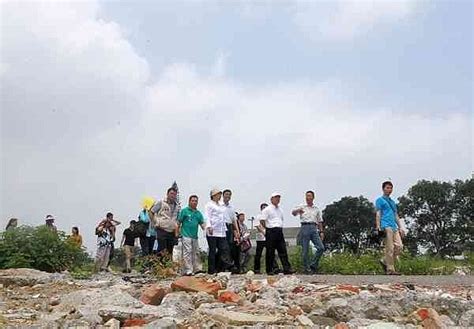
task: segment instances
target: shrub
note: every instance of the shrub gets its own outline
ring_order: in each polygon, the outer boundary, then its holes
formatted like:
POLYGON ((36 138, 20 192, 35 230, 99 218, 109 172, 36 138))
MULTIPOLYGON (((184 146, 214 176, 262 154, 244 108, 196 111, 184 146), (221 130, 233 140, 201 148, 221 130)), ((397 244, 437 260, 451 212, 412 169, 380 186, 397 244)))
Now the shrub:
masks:
POLYGON ((56 272, 66 270, 71 270, 84 264, 90 261, 89 257, 85 251, 72 243, 67 237, 64 232, 59 232, 55 233, 45 226, 34 227, 26 226, 21 226, 1 233, 0 238, 0 268, 14 268, 23 267, 36 269, 49 272, 56 272))

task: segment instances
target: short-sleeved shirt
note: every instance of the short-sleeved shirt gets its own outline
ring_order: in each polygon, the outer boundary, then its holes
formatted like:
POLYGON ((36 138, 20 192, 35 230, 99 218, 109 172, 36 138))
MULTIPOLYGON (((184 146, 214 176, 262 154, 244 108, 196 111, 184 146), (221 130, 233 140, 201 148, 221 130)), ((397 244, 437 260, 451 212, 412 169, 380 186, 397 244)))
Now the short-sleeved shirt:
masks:
POLYGON ((187 238, 198 239, 198 228, 200 224, 204 223, 204 218, 202 214, 199 210, 194 210, 190 207, 186 207, 180 211, 178 218, 178 222, 181 223, 181 227, 180 232, 182 236, 187 238))
POLYGON ((262 211, 262 220, 265 220, 266 226, 268 228, 284 227, 283 226, 283 213, 281 207, 276 207, 272 204, 271 204, 262 211))
POLYGON ((395 230, 398 230, 398 226, 396 220, 397 206, 393 200, 390 197, 382 196, 375 201, 376 210, 381 212, 381 224, 380 222, 381 229, 386 229, 384 228, 389 227, 395 230))
POLYGON ((258 228, 260 225, 260 221, 263 220, 262 214, 259 214, 257 217, 258 225, 256 229, 256 241, 266 241, 265 236, 265 234, 259 231, 258 228))
POLYGON ((230 204, 221 203, 221 205, 224 209, 224 219, 226 223, 227 224, 231 224, 236 220, 236 216, 234 207, 229 203, 230 204))
POLYGON ((152 237, 156 236, 156 230, 154 226, 150 224, 150 219, 148 211, 144 210, 140 212, 139 217, 140 221, 144 222, 149 224, 146 232, 146 236, 148 237, 152 237))
POLYGON ((314 205, 310 206, 306 204, 297 207, 292 210, 304 210, 303 214, 298 215, 300 216, 301 223, 321 223, 323 222, 321 214, 321 212, 317 206, 313 204, 314 205))
POLYGON ((124 245, 130 246, 134 246, 135 242, 135 236, 136 238, 135 232, 134 232, 130 229, 128 228, 124 230, 123 234, 125 237, 124 245))

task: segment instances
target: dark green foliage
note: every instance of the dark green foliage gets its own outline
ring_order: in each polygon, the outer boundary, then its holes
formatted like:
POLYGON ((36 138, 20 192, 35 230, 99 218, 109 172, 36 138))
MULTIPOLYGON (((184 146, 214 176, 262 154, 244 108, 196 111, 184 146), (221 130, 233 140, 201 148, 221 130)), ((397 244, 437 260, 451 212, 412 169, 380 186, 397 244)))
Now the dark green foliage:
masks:
POLYGON ((64 232, 55 233, 45 226, 34 227, 24 226, 0 233, 0 268, 18 268, 20 267, 33 268, 44 271, 53 272, 62 271, 68 269, 72 269, 90 261, 89 257, 85 251, 75 245, 68 240, 64 232))
POLYGON ((323 210, 323 217, 326 225, 325 236, 325 244, 327 249, 332 250, 340 250, 344 248, 349 250, 354 253, 359 253, 360 249, 364 246, 366 242, 371 229, 374 225, 375 217, 375 211, 373 205, 369 200, 362 196, 356 197, 349 197, 344 197, 340 200, 329 205, 323 210))
POLYGON ((474 183, 472 179, 467 181, 443 182, 422 180, 410 188, 406 196, 399 197, 399 216, 409 219, 411 223, 409 227, 411 239, 416 241, 418 245, 427 249, 430 253, 442 256, 458 254, 464 251, 472 249, 474 229, 473 225, 474 207, 474 183))

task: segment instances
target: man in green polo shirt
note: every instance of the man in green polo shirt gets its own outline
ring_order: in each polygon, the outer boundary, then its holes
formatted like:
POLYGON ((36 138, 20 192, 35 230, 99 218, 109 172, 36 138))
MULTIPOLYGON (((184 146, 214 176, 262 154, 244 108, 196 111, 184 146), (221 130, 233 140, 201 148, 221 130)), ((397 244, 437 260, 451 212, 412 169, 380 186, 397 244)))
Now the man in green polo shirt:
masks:
POLYGON ((202 230, 205 231, 205 224, 203 214, 197 209, 198 201, 198 197, 192 194, 189 198, 189 205, 180 211, 178 218, 179 231, 182 237, 183 263, 183 275, 192 275, 202 271, 202 265, 199 254, 198 235, 198 227, 201 226, 202 230))

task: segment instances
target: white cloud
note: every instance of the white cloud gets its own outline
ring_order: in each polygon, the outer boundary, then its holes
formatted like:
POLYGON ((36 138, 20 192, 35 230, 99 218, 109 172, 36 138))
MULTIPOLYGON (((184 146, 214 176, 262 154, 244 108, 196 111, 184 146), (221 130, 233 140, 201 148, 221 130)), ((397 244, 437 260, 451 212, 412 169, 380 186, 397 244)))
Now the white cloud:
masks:
POLYGON ((4 5, 3 33, 1 86, 2 142, 1 225, 11 216, 18 216, 26 223, 39 224, 47 213, 54 213, 62 230, 78 223, 89 246, 94 246, 93 226, 106 211, 111 210, 122 220, 135 219, 142 196, 150 194, 159 198, 175 178, 180 185, 184 196, 197 192, 205 203, 210 188, 216 186, 233 188, 236 206, 252 215, 256 213, 258 205, 274 188, 283 192, 286 209, 301 201, 303 190, 315 188, 321 205, 347 195, 364 194, 372 198, 378 193, 380 181, 388 177, 395 179, 397 192, 402 192, 419 178, 451 179, 468 175, 471 169, 472 131, 468 114, 461 112, 447 112, 443 115, 408 113, 385 104, 385 108, 361 108, 347 100, 337 80, 321 83, 292 83, 264 85, 246 85, 226 77, 224 55, 217 56, 216 69, 207 76, 188 62, 169 65, 158 77, 150 77, 147 61, 139 56, 115 23, 103 21, 98 15, 97 6, 89 3, 70 3, 46 7, 33 3, 27 7, 10 3, 4 5))
POLYGON ((310 2, 297 0, 293 18, 295 23, 301 31, 311 39, 326 39, 338 41, 344 41, 356 38, 380 28, 392 24, 396 24, 414 14, 417 7, 417 2, 413 0, 365 0, 361 1, 357 0, 345 0, 326 2, 310 2))

